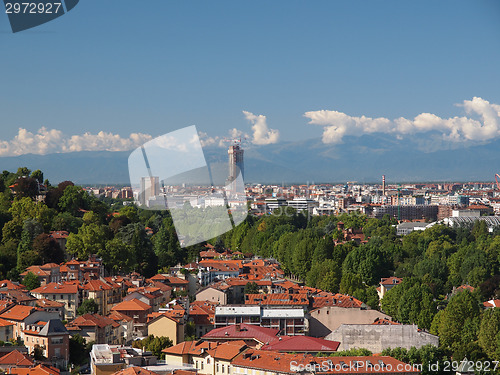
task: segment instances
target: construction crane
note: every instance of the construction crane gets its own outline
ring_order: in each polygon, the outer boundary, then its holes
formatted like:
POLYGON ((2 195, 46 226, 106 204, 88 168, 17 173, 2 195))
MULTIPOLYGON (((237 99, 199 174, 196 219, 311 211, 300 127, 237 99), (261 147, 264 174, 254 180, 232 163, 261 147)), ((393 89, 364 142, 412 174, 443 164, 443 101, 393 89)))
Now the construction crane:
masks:
POLYGON ((498 189, 500 190, 500 183, 499 178, 500 180, 500 174, 495 174, 495 178, 496 184, 498 189))

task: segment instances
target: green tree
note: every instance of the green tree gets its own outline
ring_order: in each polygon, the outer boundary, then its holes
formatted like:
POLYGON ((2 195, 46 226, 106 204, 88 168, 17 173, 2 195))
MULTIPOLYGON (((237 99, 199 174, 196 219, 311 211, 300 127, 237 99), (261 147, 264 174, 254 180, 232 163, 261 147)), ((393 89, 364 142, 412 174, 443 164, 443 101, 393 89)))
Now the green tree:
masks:
POLYGON ((484 312, 481 320, 480 329, 478 337, 478 342, 481 347, 489 357, 489 358, 497 360, 500 359, 500 309, 496 308, 490 308, 484 312))
POLYGON ((85 259, 91 254, 105 253, 106 243, 110 236, 109 230, 108 226, 92 223, 90 224, 85 224, 80 227, 77 234, 70 233, 67 239, 66 250, 70 253, 81 259, 85 259))
POLYGON ((44 176, 42 171, 38 169, 32 172, 30 177, 38 181, 38 183, 42 184, 44 179, 43 176, 44 176))
POLYGON ((255 282, 249 282, 245 285, 244 290, 244 294, 255 294, 259 293, 259 289, 260 289, 257 283, 255 282))
POLYGON ((109 272, 113 274, 121 274, 130 272, 133 268, 136 263, 135 254, 133 250, 132 246, 125 243, 118 238, 115 238, 107 242, 106 241, 105 251, 98 253, 98 254, 103 260, 103 262, 109 272))
POLYGON ((69 342, 69 356, 70 356, 69 360, 71 364, 77 365, 81 365, 87 363, 89 359, 89 355, 91 347, 87 344, 85 339, 79 334, 75 334, 70 337, 69 342))
POLYGON ((89 208, 90 198, 86 191, 80 187, 72 185, 67 185, 65 188, 62 195, 59 200, 58 205, 61 210, 71 213, 73 215, 77 215, 80 209, 85 209, 89 208))
POLYGON ((444 348, 448 349, 457 354, 469 351, 470 347, 477 339, 477 332, 473 332, 479 327, 474 328, 479 320, 480 311, 478 301, 470 292, 466 290, 458 293, 451 298, 440 319, 439 329, 440 345, 444 348))
POLYGON ((38 276, 31 272, 28 272, 24 278, 23 280, 23 284, 28 290, 32 290, 37 288, 41 286, 38 276))
POLYGON ((90 314, 94 314, 98 312, 99 308, 97 304, 94 299, 85 299, 78 308, 77 310, 77 314, 79 315, 90 314))
POLYGON ((164 356, 162 350, 173 345, 172 340, 167 337, 162 336, 156 337, 154 335, 150 335, 142 340, 134 341, 133 347, 138 348, 144 348, 147 350, 151 351, 153 355, 154 355, 158 358, 163 358, 164 356))

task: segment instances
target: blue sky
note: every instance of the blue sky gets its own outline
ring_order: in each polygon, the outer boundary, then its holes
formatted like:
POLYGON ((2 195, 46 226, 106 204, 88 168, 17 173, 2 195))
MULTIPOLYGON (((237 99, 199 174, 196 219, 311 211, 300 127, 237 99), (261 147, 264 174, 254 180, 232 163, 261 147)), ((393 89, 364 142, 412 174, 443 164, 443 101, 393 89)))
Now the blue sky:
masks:
MULTIPOLYGON (((128 137, 130 133, 139 132, 155 136, 193 124, 211 136, 225 136, 232 127, 251 134, 251 126, 259 122, 245 117, 242 111, 264 116, 268 127, 279 131, 279 140, 296 140, 323 136, 327 126, 333 125, 331 117, 319 126, 307 124, 312 118, 303 117, 306 112, 324 110, 337 111, 353 117, 387 118, 391 120, 401 117, 411 119, 425 111, 443 118, 464 115, 464 109, 454 105, 478 97, 490 103, 500 104, 500 1, 292 1, 197 1, 81 0, 79 5, 63 17, 31 30, 12 34, 5 14, 0 14, 0 38, 2 50, 0 88, 1 140, 9 142, 21 127, 34 134, 42 127, 58 130, 69 136, 103 131, 128 137)), ((409 131, 413 137, 425 136, 419 132, 409 131)))

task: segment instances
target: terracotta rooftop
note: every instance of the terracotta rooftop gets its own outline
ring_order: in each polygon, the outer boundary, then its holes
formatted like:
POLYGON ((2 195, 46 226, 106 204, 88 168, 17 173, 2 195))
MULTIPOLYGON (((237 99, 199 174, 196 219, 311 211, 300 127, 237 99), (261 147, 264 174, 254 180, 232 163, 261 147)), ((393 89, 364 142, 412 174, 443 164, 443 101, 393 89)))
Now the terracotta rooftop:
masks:
POLYGON ((156 372, 151 371, 141 367, 135 366, 131 367, 128 367, 124 369, 117 372, 113 373, 113 375, 158 375, 158 373, 156 372))
POLYGON ((390 320, 386 318, 376 318, 372 325, 400 325, 400 323, 393 321, 390 320))
MULTIPOLYGON (((252 349, 247 349, 233 359, 232 366, 259 370, 278 373, 291 373, 291 362, 297 365, 310 366, 315 366, 315 374, 389 374, 402 373, 394 370, 400 367, 406 369, 404 362, 399 361, 391 357, 385 356, 327 357, 315 357, 311 355, 278 353, 272 351, 268 351, 252 349), (323 368, 323 363, 327 363, 327 368, 323 368)), ((411 370, 403 372, 406 374, 420 374, 418 370, 411 370)))
POLYGON ((334 294, 326 292, 325 292, 313 297, 312 309, 315 309, 327 306, 334 306, 346 308, 360 308, 364 306, 364 303, 354 297, 338 293, 334 294))
POLYGON ((188 354, 192 347, 193 347, 198 343, 195 341, 185 341, 183 342, 178 344, 174 346, 169 347, 162 350, 163 353, 174 354, 182 355, 184 354, 188 354))
POLYGON ((78 294, 78 286, 74 284, 62 283, 57 283, 53 282, 35 289, 30 292, 36 294, 78 294))
POLYGON ((28 356, 24 354, 17 350, 14 350, 4 355, 0 358, 0 365, 5 365, 26 366, 32 366, 34 363, 28 356))
POLYGON ((214 329, 207 333, 202 338, 206 340, 220 339, 231 340, 238 340, 253 339, 263 344, 274 341, 277 337, 279 330, 270 328, 261 327, 256 325, 241 323, 242 324, 231 325, 224 327, 214 329))
POLYGON ((309 306, 309 299, 307 293, 298 293, 294 294, 284 293, 273 293, 269 294, 245 294, 245 305, 283 305, 285 306, 290 305, 296 305, 309 306))
POLYGON ((9 290, 22 290, 27 288, 23 285, 17 283, 13 283, 12 281, 6 279, 0 281, 0 288, 5 288, 9 290))
POLYGON ((58 375, 60 374, 60 370, 51 366, 49 366, 42 364, 37 365, 37 366, 29 368, 11 368, 9 371, 10 374, 23 375, 58 375))
POLYGON ((340 344, 340 342, 305 336, 283 336, 266 345, 261 348, 263 350, 271 350, 279 352, 333 352, 337 351, 340 344))
POLYGON ((29 306, 20 305, 16 305, 11 308, 0 315, 0 318, 17 321, 21 321, 28 317, 33 312, 37 310, 36 308, 29 306))
POLYGON ((213 358, 222 360, 231 361, 235 357, 243 350, 247 348, 245 344, 241 342, 227 342, 219 345, 207 351, 213 358))
POLYGON ((389 277, 387 278, 381 278, 380 285, 386 285, 384 286, 391 285, 396 285, 400 284, 403 280, 402 278, 394 277, 389 277))
POLYGON ((116 321, 108 317, 103 316, 98 314, 85 314, 75 318, 68 326, 89 327, 98 327, 103 328, 107 326, 117 327, 120 325, 116 321))
POLYGON ((483 303, 484 306, 487 307, 500 307, 500 300, 498 299, 494 299, 496 300, 490 300, 483 303))
POLYGON ((124 301, 114 306, 111 310, 118 311, 147 311, 151 309, 151 306, 137 299, 131 299, 133 300, 124 301))

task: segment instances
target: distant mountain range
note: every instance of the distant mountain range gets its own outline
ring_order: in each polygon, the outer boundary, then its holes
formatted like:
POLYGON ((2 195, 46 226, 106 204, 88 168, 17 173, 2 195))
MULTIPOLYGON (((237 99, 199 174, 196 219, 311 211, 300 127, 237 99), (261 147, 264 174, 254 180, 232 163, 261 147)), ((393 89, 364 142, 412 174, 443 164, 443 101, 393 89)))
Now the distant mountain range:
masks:
MULTIPOLYGON (((278 144, 261 146, 250 145, 245 147, 245 181, 263 183, 309 183, 354 181, 363 182, 377 182, 381 180, 381 175, 385 174, 388 182, 459 181, 493 181, 495 173, 500 172, 500 139, 484 145, 479 145, 462 148, 424 152, 420 143, 404 140, 400 140, 384 135, 364 135, 360 137, 345 137, 344 143, 333 145, 322 144, 321 139, 310 139, 297 142, 283 142, 278 144)), ((128 165, 127 160, 130 152, 87 151, 81 152, 40 155, 29 154, 13 157, 0 157, 0 170, 16 171, 19 166, 26 166, 32 170, 40 169, 53 184, 67 179, 79 184, 129 184, 128 165)), ((204 150, 208 163, 227 163, 227 149, 207 146, 204 150)))

